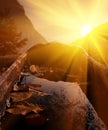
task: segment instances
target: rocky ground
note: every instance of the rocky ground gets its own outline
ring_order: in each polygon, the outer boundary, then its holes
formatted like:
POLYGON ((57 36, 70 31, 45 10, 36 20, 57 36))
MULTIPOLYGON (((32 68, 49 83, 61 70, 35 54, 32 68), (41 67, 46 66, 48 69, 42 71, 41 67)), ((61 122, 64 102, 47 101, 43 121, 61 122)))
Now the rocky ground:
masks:
POLYGON ((2 124, 2 130, 6 130, 25 129, 23 128, 30 130, 34 129, 41 130, 71 130, 108 130, 103 122, 99 117, 89 101, 85 95, 82 91, 77 83, 73 83, 60 81, 56 82, 47 80, 46 79, 38 78, 36 76, 29 74, 31 75, 26 75, 22 82, 20 87, 17 89, 14 88, 14 90, 11 94, 12 102, 13 100, 11 107, 10 107, 6 110, 7 116, 7 117, 3 119, 2 124))

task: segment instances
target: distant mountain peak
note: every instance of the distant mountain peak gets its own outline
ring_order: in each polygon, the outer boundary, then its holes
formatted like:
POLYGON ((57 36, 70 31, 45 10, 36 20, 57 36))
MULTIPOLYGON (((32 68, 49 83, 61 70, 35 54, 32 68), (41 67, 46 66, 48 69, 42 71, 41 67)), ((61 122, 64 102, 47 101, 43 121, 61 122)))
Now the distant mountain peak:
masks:
POLYGON ((25 39, 24 38, 28 39, 28 41, 26 45, 26 46, 23 47, 25 48, 20 49, 24 51, 28 49, 34 45, 38 44, 39 43, 45 43, 46 41, 40 33, 35 30, 31 22, 25 14, 25 12, 23 6, 19 4, 21 3, 18 2, 18 0, 0 0, 0 22, 3 18, 4 19, 8 17, 11 17, 13 20, 16 26, 18 33, 19 31, 22 35, 21 34, 21 39, 25 39))

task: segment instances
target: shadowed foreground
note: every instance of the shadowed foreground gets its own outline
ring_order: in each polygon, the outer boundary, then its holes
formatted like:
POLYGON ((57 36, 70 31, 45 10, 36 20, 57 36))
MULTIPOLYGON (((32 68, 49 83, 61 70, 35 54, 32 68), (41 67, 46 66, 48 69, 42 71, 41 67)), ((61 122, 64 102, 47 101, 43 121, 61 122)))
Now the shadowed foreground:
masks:
POLYGON ((105 130, 107 129, 102 121, 98 116, 96 112, 90 103, 85 95, 80 88, 78 84, 74 83, 65 82, 61 81, 57 82, 49 81, 45 79, 38 78, 32 75, 28 76, 27 76, 22 83, 27 84, 36 84, 41 86, 36 89, 47 94, 43 96, 37 96, 37 94, 33 93, 30 98, 27 99, 28 102, 40 105, 46 108, 45 111, 46 116, 47 114, 48 120, 48 121, 44 127, 45 130, 85 130, 83 129, 90 130, 105 130))

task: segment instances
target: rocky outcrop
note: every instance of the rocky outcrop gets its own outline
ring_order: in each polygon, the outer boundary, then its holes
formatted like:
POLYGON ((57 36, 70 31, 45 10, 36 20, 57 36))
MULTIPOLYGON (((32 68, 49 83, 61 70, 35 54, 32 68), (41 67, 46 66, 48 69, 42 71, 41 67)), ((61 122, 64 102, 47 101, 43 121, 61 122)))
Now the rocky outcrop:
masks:
MULTIPOLYGON (((47 94, 47 95, 42 96, 38 96, 34 93, 27 101, 33 103, 31 102, 35 102, 35 103, 45 107, 46 109, 46 114, 49 120, 47 123, 46 127, 43 129, 48 130, 71 130, 92 130, 90 129, 97 130, 107 130, 106 126, 105 125, 101 119, 99 117, 91 104, 85 95, 82 91, 77 83, 73 83, 60 81, 59 82, 49 81, 45 79, 38 78, 34 76, 31 75, 26 77, 22 83, 31 84, 39 84, 42 86, 37 88, 37 90, 38 90, 47 94)), ((36 89, 35 86, 34 89, 36 89)))

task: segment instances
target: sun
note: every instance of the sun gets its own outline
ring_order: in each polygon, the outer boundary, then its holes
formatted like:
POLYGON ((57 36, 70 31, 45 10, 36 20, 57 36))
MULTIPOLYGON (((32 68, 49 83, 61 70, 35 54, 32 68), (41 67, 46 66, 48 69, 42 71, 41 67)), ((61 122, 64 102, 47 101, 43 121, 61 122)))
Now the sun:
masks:
POLYGON ((85 36, 91 31, 93 27, 91 25, 87 24, 88 25, 83 25, 80 31, 81 36, 85 36))

